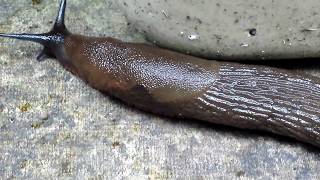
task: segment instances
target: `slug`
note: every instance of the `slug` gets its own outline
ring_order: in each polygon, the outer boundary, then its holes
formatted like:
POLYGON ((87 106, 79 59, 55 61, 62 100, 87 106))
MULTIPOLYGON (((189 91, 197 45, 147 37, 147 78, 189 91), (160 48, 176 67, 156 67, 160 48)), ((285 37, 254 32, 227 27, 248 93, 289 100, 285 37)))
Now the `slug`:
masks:
POLYGON ((141 110, 169 117, 176 118, 192 119, 231 126, 246 129, 253 129, 267 131, 286 136, 320 147, 320 81, 316 78, 266 66, 252 65, 245 65, 237 63, 208 60, 195 57, 149 45, 125 42, 109 37, 90 37, 73 34, 68 31, 64 23, 66 0, 62 0, 54 26, 50 32, 41 34, 0 34, 1 37, 12 38, 40 43, 44 48, 36 60, 41 61, 48 57, 55 58, 65 68, 94 88, 141 110))

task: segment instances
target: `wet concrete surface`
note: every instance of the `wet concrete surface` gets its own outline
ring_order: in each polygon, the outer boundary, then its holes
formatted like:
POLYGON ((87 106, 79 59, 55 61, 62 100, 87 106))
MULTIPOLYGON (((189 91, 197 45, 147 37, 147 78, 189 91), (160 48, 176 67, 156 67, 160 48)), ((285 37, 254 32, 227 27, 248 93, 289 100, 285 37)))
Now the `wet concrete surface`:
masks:
MULTIPOLYGON (((64 69, 52 59, 39 63, 34 59, 42 47, 35 44, 10 40, 0 39, 0 175, 3 179, 14 178, 23 178, 42 179, 46 178, 109 179, 135 178, 166 179, 190 179, 213 178, 236 179, 318 179, 320 170, 320 162, 319 150, 315 148, 290 139, 263 133, 201 123, 165 118, 141 112, 109 98, 93 89, 64 69)), ((144 36, 135 31, 132 22, 129 26, 124 14, 113 1, 103 1, 99 0, 85 1, 69 0, 66 23, 71 32, 95 36, 112 36, 126 41, 137 42, 145 42, 144 36)), ((0 32, 47 32, 51 27, 57 10, 58 2, 44 0, 34 4, 30 1, 18 0, 0 0, 0 32)), ((310 67, 297 69, 317 75, 318 72, 311 63, 310 67)))

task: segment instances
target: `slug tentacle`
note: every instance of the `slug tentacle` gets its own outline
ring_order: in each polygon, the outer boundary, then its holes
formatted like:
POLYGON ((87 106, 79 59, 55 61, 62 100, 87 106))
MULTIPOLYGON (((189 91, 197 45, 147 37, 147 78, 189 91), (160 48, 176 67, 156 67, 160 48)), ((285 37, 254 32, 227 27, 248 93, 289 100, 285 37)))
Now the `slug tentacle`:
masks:
POLYGON ((24 34, 26 33, 20 34, 6 34, 0 33, 0 37, 12 38, 15 39, 27 41, 30 41, 42 44, 43 45, 44 45, 50 42, 50 38, 48 34, 24 34))
POLYGON ((9 38, 21 40, 35 42, 40 44, 44 46, 44 48, 39 54, 37 57, 38 62, 39 61, 43 61, 45 58, 50 57, 56 57, 57 52, 55 51, 60 51, 61 46, 63 46, 64 40, 67 36, 71 34, 67 29, 64 23, 66 4, 66 0, 62 0, 60 4, 59 10, 53 27, 51 31, 47 33, 37 34, 29 34, 25 33, 19 34, 10 34, 0 33, 0 37, 4 37, 9 38))
POLYGON ((45 59, 50 58, 56 58, 54 54, 51 52, 50 53, 50 49, 46 48, 45 46, 43 49, 39 54, 36 59, 37 59, 38 62, 44 61, 45 59))
POLYGON ((58 14, 56 18, 55 23, 53 28, 54 29, 52 30, 57 32, 59 29, 62 33, 63 32, 67 30, 65 24, 65 16, 66 4, 66 0, 62 0, 60 3, 58 14))

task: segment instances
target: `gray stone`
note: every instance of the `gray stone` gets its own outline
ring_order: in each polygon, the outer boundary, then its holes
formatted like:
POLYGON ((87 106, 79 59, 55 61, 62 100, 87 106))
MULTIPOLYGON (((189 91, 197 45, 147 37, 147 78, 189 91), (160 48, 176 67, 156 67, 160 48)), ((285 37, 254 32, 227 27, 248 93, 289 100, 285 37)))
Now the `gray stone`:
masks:
MULTIPOLYGON (((199 179, 203 178, 246 179, 316 179, 320 176, 319 150, 292 140, 272 135, 188 121, 164 118, 138 111, 113 100, 91 88, 62 68, 58 63, 51 59, 41 63, 36 62, 35 58, 41 47, 35 44, 18 41, 0 39, 0 103, 4 109, 0 113, 0 177, 4 179, 10 178, 53 179, 87 179, 91 178, 100 179, 120 179, 124 178, 151 179, 199 179), (39 113, 47 110, 50 114, 47 120, 40 120, 39 113)), ((128 41, 143 42, 143 37, 128 25, 124 15, 113 1, 102 1, 98 0, 86 1, 68 0, 67 25, 72 32, 96 36, 111 36, 128 41)), ((31 1, 19 0, 1 0, 0 32, 44 32, 50 29, 56 12, 58 1, 42 1, 37 5, 32 5, 31 1)), ((257 36, 262 33, 257 27, 257 36)))
POLYGON ((307 57, 319 57, 320 53, 319 49, 320 43, 319 39, 320 17, 319 11, 320 1, 312 0, 278 0, 274 1, 246 0, 235 0, 231 1, 219 0, 185 0, 163 1, 137 0, 119 0, 118 3, 126 13, 131 23, 147 36, 151 41, 155 41, 159 45, 201 56, 211 59, 245 60, 278 59, 302 58, 307 57))

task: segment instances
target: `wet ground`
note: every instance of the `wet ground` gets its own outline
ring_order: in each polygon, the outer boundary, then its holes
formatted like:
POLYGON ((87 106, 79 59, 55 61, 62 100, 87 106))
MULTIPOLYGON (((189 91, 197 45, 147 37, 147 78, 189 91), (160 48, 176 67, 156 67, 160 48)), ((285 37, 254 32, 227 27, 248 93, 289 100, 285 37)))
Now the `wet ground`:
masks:
MULTIPOLYGON (((0 39, 0 177, 7 178, 61 178, 74 177, 79 178, 108 179, 135 178, 166 179, 177 178, 215 178, 224 177, 228 179, 269 179, 274 178, 281 179, 315 179, 319 177, 320 167, 320 160, 319 151, 313 147, 290 139, 259 132, 241 130, 191 121, 182 121, 160 117, 138 111, 111 99, 91 88, 70 73, 64 70, 58 63, 51 59, 44 62, 38 63, 35 58, 41 47, 35 44, 10 40, 0 39)), ((135 31, 132 23, 128 24, 127 20, 116 4, 111 1, 94 0, 90 1, 80 1, 70 0, 68 4, 67 17, 67 26, 72 32, 95 36, 112 36, 126 41, 139 42, 144 42, 144 36, 135 31)), ((49 1, 43 0, 38 2, 29 0, 0 0, 0 32, 45 32, 51 29, 59 1, 49 1)), ((306 66, 298 69, 317 75, 317 70, 311 61, 306 66)))

